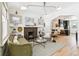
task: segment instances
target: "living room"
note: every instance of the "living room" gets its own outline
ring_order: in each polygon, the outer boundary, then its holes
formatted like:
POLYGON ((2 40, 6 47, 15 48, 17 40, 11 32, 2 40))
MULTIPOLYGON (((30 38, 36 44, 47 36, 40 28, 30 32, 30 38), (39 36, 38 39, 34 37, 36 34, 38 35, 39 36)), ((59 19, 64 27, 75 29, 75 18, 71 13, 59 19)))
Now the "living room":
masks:
POLYGON ((66 56, 79 55, 78 48, 78 34, 79 26, 78 28, 79 22, 78 18, 79 16, 78 10, 79 8, 79 3, 77 2, 0 2, 0 8, 1 6, 0 12, 0 16, 1 14, 0 19, 0 52, 1 50, 0 55, 3 56, 64 56, 62 55, 66 56))

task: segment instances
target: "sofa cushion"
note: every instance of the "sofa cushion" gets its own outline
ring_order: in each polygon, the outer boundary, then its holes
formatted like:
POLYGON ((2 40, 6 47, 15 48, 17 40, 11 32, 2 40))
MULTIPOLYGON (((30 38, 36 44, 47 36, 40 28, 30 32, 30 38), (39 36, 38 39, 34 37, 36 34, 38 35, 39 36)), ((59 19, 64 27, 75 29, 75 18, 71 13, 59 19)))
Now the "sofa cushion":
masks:
POLYGON ((14 38, 13 34, 12 36, 11 34, 8 39, 8 43, 12 43, 14 38))
POLYGON ((32 48, 31 44, 25 44, 21 45, 13 44, 9 44, 8 46, 9 50, 8 51, 9 55, 14 56, 31 56, 32 54, 32 48))
POLYGON ((29 42, 24 38, 19 38, 18 40, 21 45, 24 44, 29 44, 31 42, 29 42))

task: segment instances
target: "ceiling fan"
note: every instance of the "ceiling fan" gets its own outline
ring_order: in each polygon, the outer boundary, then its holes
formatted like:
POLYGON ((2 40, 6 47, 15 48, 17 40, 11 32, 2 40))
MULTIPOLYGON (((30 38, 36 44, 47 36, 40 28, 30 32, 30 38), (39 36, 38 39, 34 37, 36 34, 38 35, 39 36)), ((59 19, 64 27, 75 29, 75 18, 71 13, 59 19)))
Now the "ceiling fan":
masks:
POLYGON ((46 6, 47 2, 43 2, 43 5, 27 5, 29 6, 40 7, 51 7, 56 8, 56 6, 46 6))
POLYGON ((55 9, 59 7, 57 6, 46 6, 47 3, 45 2, 43 2, 43 5, 28 5, 29 8, 30 6, 37 7, 43 7, 45 15, 47 15, 46 7, 48 7, 55 8, 55 9))

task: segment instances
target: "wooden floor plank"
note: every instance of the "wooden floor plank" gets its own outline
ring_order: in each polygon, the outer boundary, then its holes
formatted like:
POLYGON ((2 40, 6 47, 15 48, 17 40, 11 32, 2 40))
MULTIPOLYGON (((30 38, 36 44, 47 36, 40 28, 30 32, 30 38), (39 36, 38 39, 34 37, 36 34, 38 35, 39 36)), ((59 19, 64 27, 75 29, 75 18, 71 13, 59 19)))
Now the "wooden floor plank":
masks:
POLYGON ((77 48, 75 38, 71 38, 71 36, 64 36, 66 35, 62 36, 64 35, 60 35, 56 38, 54 39, 56 39, 56 43, 61 43, 66 45, 61 49, 62 50, 57 51, 53 54, 51 55, 54 56, 79 56, 79 48, 77 48))

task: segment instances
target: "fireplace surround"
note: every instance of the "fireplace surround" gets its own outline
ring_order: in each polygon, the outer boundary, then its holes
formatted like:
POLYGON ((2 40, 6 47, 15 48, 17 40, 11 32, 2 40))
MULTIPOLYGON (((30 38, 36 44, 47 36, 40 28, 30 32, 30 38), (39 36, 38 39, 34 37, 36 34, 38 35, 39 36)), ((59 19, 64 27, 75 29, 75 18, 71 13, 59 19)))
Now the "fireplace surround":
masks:
POLYGON ((24 36, 26 40, 31 41, 32 41, 37 38, 37 27, 24 27, 24 36))

